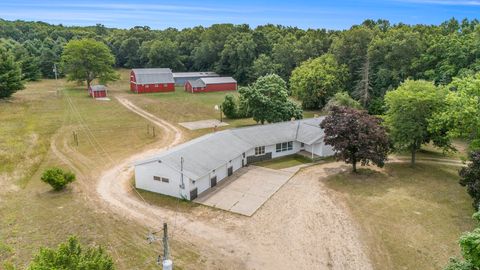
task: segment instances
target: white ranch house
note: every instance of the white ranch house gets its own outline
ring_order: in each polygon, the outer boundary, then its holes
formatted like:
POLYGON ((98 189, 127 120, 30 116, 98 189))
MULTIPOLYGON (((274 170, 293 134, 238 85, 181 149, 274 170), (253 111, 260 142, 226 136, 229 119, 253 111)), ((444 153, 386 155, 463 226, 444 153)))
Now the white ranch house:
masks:
POLYGON ((323 141, 324 131, 319 126, 324 117, 315 118, 226 130, 205 135, 172 148, 148 159, 140 161, 135 164, 135 180, 137 188, 176 197, 192 200, 232 174, 241 167, 255 162, 294 154, 304 150, 312 155, 323 157, 334 155, 331 145, 325 145, 323 141))

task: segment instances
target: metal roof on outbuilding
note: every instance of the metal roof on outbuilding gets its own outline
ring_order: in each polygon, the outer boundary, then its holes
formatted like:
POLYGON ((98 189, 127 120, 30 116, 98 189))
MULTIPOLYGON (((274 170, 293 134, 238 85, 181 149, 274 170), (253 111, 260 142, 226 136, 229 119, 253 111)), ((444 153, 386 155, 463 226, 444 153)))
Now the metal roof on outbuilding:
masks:
POLYGON ((167 68, 146 68, 144 69, 132 69, 135 75, 136 83, 139 84, 155 84, 174 83, 174 80, 173 75, 171 69, 167 68))
POLYGON ((105 91, 107 89, 106 86, 102 85, 94 85, 90 87, 92 91, 105 91))
POLYGON ((234 78, 230 77, 211 77, 207 78, 202 78, 198 80, 202 80, 204 84, 218 84, 233 83, 237 83, 237 82, 234 78))
POLYGON ((253 148, 259 146, 263 146, 295 140, 309 144, 317 141, 323 137, 323 131, 319 126, 324 117, 317 118, 254 126, 227 130, 205 135, 180 145, 174 147, 160 154, 136 163, 138 165, 156 161, 159 161, 178 171, 181 171, 181 158, 184 157, 184 164, 183 171, 186 176, 194 180, 200 178, 253 148))
POLYGON ((208 77, 219 77, 219 74, 218 74, 214 72, 177 72, 173 73, 173 75, 174 78, 183 78, 208 77))
POLYGON ((196 80, 190 80, 188 81, 192 87, 196 88, 200 87, 204 87, 206 86, 202 80, 198 79, 196 80))

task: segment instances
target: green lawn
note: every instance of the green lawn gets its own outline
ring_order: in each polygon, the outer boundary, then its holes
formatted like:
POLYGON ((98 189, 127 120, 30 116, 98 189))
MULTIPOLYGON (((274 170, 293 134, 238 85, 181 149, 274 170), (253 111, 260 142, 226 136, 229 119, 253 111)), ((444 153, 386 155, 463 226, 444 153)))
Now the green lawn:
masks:
POLYGON ((473 211, 470 198, 463 187, 458 184, 457 168, 443 165, 433 165, 419 164, 413 169, 407 164, 388 164, 383 172, 378 172, 366 169, 361 169, 359 175, 346 172, 331 176, 326 183, 328 187, 340 193, 345 199, 355 219, 361 225, 362 235, 367 244, 376 269, 442 269, 448 261, 449 257, 459 255, 458 239, 462 232, 471 230, 474 224, 471 218, 473 211))
POLYGON ((287 168, 300 165, 311 163, 311 160, 306 157, 299 155, 289 155, 291 156, 287 156, 274 159, 260 162, 254 164, 254 165, 274 169, 280 169, 287 168))
MULTIPOLYGON (((176 87, 176 92, 138 94, 132 93, 129 89, 129 70, 118 70, 122 78, 118 81, 114 82, 109 85, 109 91, 116 93, 129 95, 128 98, 135 104, 155 115, 170 122, 175 123, 194 121, 209 119, 220 119, 220 113, 213 108, 217 105, 222 103, 226 95, 231 94, 238 95, 238 92, 231 91, 221 92, 197 93, 193 94, 185 91, 183 87, 176 87)), ((257 124, 251 118, 243 119, 232 119, 224 118, 224 121, 230 125, 221 129, 246 126, 257 124)), ((191 138, 211 132, 211 129, 193 131, 185 130, 187 136, 191 138)), ((304 111, 304 117, 311 117, 322 114, 320 111, 304 111)))

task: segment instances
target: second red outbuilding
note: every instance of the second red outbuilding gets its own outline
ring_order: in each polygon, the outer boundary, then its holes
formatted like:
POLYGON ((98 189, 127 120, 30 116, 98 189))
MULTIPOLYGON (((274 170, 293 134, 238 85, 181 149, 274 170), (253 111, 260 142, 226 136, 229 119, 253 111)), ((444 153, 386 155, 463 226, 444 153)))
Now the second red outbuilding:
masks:
POLYGON ((192 92, 190 93, 204 92, 227 91, 237 91, 237 84, 236 80, 231 77, 212 77, 210 78, 202 78, 195 80, 190 80, 185 83, 185 91, 192 92))

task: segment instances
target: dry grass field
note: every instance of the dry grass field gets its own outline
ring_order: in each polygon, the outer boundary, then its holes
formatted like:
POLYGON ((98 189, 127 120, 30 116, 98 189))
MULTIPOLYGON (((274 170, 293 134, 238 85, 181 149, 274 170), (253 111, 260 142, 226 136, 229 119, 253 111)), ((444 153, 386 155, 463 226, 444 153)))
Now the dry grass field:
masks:
MULTIPOLYGON (((218 118, 214 105, 221 103, 226 93, 188 94, 178 88, 176 92, 136 95, 128 91, 128 72, 121 69, 122 80, 109 85, 110 101, 97 101, 87 96, 85 89, 63 81, 45 80, 27 84, 27 89, 18 92, 11 99, 0 102, 0 270, 3 262, 10 262, 22 269, 41 246, 55 246, 74 233, 83 243, 103 245, 113 257, 119 269, 157 269, 155 262, 161 244, 148 245, 145 239, 146 232, 157 228, 148 228, 122 216, 112 214, 94 194, 98 176, 106 168, 133 154, 162 144, 162 133, 158 129, 155 137, 147 131, 148 122, 119 104, 113 96, 122 95, 149 112, 172 123, 218 118), (41 172, 49 166, 59 166, 76 171, 78 180, 63 192, 52 192, 49 187, 40 181, 41 172), (73 131, 78 134, 79 142, 78 147, 73 139, 73 131)), ((457 239, 462 232, 471 229, 473 225, 470 217, 473 212, 470 199, 463 188, 459 186, 455 167, 423 164, 414 169, 402 164, 389 164, 381 173, 364 170, 358 175, 342 173, 329 177, 327 186, 338 193, 350 208, 354 219, 360 224, 373 261, 377 269, 437 269, 442 267, 451 255, 458 254, 457 239)), ((171 242, 176 269, 201 269, 206 260, 195 247, 185 246, 173 238, 171 242)), ((179 202, 144 191, 143 195, 151 203, 187 213, 198 206, 185 202, 179 202)), ((301 164, 305 161, 288 158, 265 166, 287 166, 301 164)), ((251 119, 227 120, 227 128, 255 124, 251 119)), ((189 131, 183 128, 187 139, 207 133, 212 130, 189 131)), ((420 156, 439 158, 444 156, 427 148, 420 156)), ((456 159, 464 156, 463 152, 449 156, 456 159)), ((304 112, 307 118, 320 112, 304 112)))
POLYGON ((459 255, 458 239, 461 233, 470 230, 475 226, 471 216, 473 212, 470 198, 463 187, 458 184, 457 173, 458 167, 423 163, 412 168, 406 163, 399 164, 388 164, 384 170, 377 171, 362 169, 358 175, 347 172, 330 177, 327 182, 327 186, 341 194, 346 201, 355 219, 360 223, 364 240, 368 243, 370 254, 376 269, 441 269, 447 264, 449 257, 459 255))
MULTIPOLYGON (((119 269, 157 269, 155 262, 161 244, 149 245, 145 240, 146 233, 153 228, 146 228, 126 219, 110 214, 92 195, 95 185, 96 176, 104 168, 139 150, 161 141, 161 132, 154 137, 146 132, 147 122, 142 118, 130 112, 114 100, 108 101, 96 101, 86 95, 86 90, 68 83, 58 96, 56 90, 59 86, 52 80, 29 83, 26 89, 18 92, 9 100, 0 102, 0 216, 0 269, 3 262, 10 262, 22 268, 31 258, 41 245, 54 246, 63 241, 70 235, 78 235, 83 243, 104 245, 114 258, 119 269), (64 192, 52 192, 49 187, 40 181, 40 176, 43 169, 52 166, 60 166, 71 170, 72 164, 77 170, 77 181, 64 192), (68 160, 59 159, 50 149, 51 142, 68 160), (77 132, 79 140, 78 147, 73 140, 72 131, 77 132)), ((172 243, 177 267, 181 269, 194 263, 201 265, 200 259, 195 250, 177 245, 176 239, 172 239, 172 243)))

